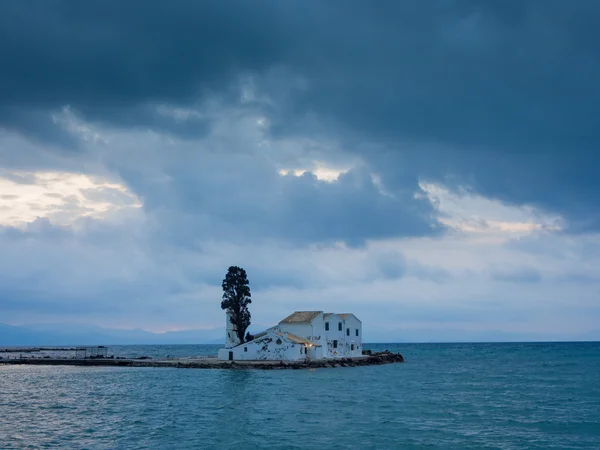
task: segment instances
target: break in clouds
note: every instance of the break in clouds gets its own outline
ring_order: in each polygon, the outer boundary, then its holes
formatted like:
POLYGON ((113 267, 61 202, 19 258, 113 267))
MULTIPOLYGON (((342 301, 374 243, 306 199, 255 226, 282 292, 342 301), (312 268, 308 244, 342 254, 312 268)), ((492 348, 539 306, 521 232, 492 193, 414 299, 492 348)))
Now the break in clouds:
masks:
POLYGON ((595 122, 600 67, 597 29, 598 3, 441 1, 426 5, 394 2, 250 2, 231 6, 194 2, 127 3, 40 1, 31 3, 7 2, 0 5, 0 49, 5 61, 0 79, 0 323, 16 325, 66 322, 157 331, 216 328, 218 338, 223 321, 219 286, 229 264, 246 268, 253 294, 253 327, 268 326, 294 310, 352 311, 363 319, 365 340, 506 339, 524 337, 551 339, 595 337, 600 311, 596 294, 600 285, 600 216, 597 209, 599 132, 595 122))

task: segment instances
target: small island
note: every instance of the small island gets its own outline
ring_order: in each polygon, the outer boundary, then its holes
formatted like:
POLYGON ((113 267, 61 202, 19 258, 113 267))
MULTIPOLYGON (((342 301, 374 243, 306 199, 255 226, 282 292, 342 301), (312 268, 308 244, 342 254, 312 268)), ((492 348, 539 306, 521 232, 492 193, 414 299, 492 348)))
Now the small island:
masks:
POLYGON ((226 312, 225 347, 218 351, 218 359, 222 361, 242 362, 260 362, 275 361, 294 366, 321 367, 338 365, 343 360, 345 365, 364 364, 366 360, 374 363, 403 361, 402 355, 396 355, 392 358, 390 352, 375 356, 363 355, 362 332, 362 323, 353 313, 325 313, 321 311, 297 311, 282 320, 276 325, 254 335, 246 332, 250 324, 251 315, 248 308, 251 302, 251 294, 246 271, 242 267, 230 266, 222 283, 223 293, 221 308, 226 312))
MULTIPOLYGON (((215 357, 197 358, 172 358, 156 359, 146 356, 135 358, 130 358, 107 356, 69 356, 68 352, 76 350, 53 348, 53 352, 62 351, 68 354, 61 356, 34 356, 30 354, 24 356, 20 353, 28 353, 28 349, 18 349, 19 357, 0 357, 0 365, 46 365, 124 367, 140 367, 198 369, 250 369, 269 370, 292 369, 305 369, 350 367, 387 364, 405 362, 401 354, 387 351, 373 353, 368 350, 364 351, 365 354, 358 357, 353 357, 329 359, 288 361, 281 360, 235 361, 222 361, 215 357)), ((35 353, 44 352, 44 348, 36 348, 35 353)), ((4 349, 4 353, 12 353, 10 349, 4 349)))
MULTIPOLYGON (((218 351, 218 357, 154 359, 148 356, 129 358, 107 356, 107 347, 64 349, 64 351, 74 351, 75 355, 63 356, 24 357, 20 354, 18 358, 0 358, 0 364, 72 365, 89 366, 157 367, 220 369, 261 369, 265 370, 365 366, 404 362, 402 354, 386 351, 374 353, 363 348, 362 335, 362 323, 353 313, 325 313, 321 311, 295 311, 276 325, 254 335, 247 332, 252 317, 248 308, 252 300, 246 271, 242 267, 230 266, 222 283, 223 293, 221 307, 225 312, 225 346, 218 351)), ((23 349, 18 349, 19 353, 29 353, 23 349)))

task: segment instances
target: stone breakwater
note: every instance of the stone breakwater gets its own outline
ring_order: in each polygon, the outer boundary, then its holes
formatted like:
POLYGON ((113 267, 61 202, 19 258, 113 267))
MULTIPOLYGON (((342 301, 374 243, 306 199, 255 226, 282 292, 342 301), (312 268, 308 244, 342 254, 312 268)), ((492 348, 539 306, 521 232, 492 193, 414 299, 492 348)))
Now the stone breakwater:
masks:
POLYGON ((109 358, 93 359, 80 359, 24 358, 6 359, 0 360, 0 364, 51 365, 101 366, 120 367, 159 367, 209 369, 247 369, 270 370, 293 369, 307 369, 377 365, 404 362, 404 359, 400 353, 393 353, 389 351, 374 353, 360 357, 305 361, 221 361, 215 358, 189 359, 154 360, 149 358, 139 359, 113 359, 109 358))

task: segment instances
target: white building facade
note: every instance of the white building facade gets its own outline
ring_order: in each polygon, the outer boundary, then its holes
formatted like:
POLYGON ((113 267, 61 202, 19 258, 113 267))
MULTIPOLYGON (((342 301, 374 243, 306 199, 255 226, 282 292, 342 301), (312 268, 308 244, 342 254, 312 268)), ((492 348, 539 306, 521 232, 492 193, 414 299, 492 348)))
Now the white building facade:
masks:
POLYGON ((332 313, 326 313, 324 316, 324 328, 326 340, 327 354, 330 357, 339 357, 343 352, 345 339, 344 336, 343 319, 338 314, 332 313))
POLYGON ((362 323, 354 314, 348 313, 338 314, 343 319, 344 341, 344 354, 351 357, 356 356, 362 356, 362 323))
POLYGON ((256 335, 248 342, 240 344, 234 326, 227 315, 225 347, 219 350, 219 360, 276 360, 289 361, 312 360, 352 357, 362 356, 362 322, 353 314, 347 313, 343 314, 327 313, 320 311, 297 311, 284 319, 277 325, 263 332, 256 335))

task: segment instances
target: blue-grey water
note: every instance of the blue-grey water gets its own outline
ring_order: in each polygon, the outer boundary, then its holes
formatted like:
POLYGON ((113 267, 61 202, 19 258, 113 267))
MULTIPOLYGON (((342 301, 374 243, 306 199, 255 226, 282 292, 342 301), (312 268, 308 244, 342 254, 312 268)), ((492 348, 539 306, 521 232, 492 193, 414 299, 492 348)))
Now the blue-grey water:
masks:
MULTIPOLYGON (((0 448, 149 449, 382 449, 410 448, 445 449, 600 449, 600 343, 503 344, 383 344, 367 346, 401 352, 407 361, 403 364, 349 368, 277 371, 27 366, 0 366, 0 448)), ((216 346, 111 347, 110 353, 131 356, 197 356, 215 354, 216 346)))

